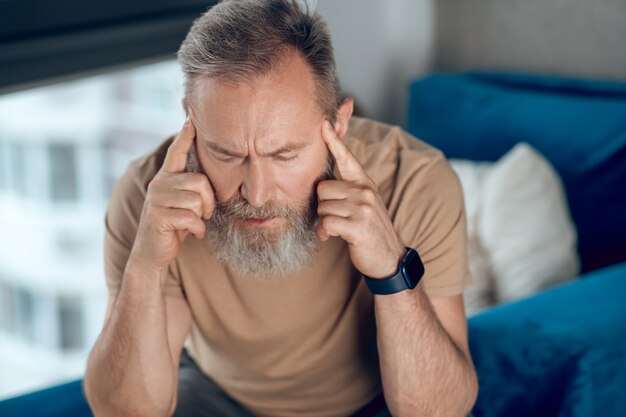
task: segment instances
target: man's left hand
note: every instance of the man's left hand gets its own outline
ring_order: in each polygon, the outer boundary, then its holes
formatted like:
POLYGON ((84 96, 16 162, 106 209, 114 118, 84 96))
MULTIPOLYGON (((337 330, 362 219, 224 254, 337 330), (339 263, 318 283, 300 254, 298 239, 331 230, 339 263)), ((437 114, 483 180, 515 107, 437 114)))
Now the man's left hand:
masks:
POLYGON ((362 274, 372 278, 383 278, 393 275, 397 270, 399 262, 406 250, 393 225, 375 183, 366 173, 358 161, 337 135, 330 122, 325 121, 322 130, 322 136, 335 161, 341 179, 322 181, 317 185, 319 223, 316 229, 316 234, 320 240, 325 241, 331 236, 339 236, 347 242, 352 263, 362 274))

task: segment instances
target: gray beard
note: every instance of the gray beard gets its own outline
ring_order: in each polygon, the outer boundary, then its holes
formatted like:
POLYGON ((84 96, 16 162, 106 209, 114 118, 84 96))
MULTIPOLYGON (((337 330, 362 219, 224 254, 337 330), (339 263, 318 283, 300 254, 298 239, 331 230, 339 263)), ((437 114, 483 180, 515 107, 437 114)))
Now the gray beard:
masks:
MULTIPOLYGON (((301 209, 297 209, 290 206, 278 206, 270 202, 262 207, 251 206, 240 194, 225 202, 217 202, 212 217, 205 221, 206 227, 205 238, 211 246, 215 257, 221 262, 234 268, 243 276, 261 280, 286 278, 308 267, 319 248, 320 243, 315 233, 315 228, 318 223, 316 186, 321 181, 333 178, 334 159, 329 155, 324 173, 315 181, 307 202, 307 206, 301 209), (261 228, 244 228, 243 221, 249 218, 266 218, 268 217, 285 217, 288 221, 288 225, 280 230, 261 228)), ((187 164, 187 172, 202 172, 194 147, 191 149, 187 164)))
MULTIPOLYGON (((288 214, 289 225, 282 230, 269 230, 262 228, 244 229, 242 224, 243 218, 232 214, 234 210, 229 209, 233 205, 224 207, 216 208, 211 218, 206 221, 207 229, 206 238, 212 246, 214 255, 218 260, 231 266, 236 269, 243 275, 258 279, 287 277, 309 266, 313 256, 319 248, 319 242, 315 233, 315 227, 319 218, 311 219, 296 212, 288 214)), ((240 201, 233 203, 240 208, 249 203, 240 201)), ((257 209, 257 214, 250 217, 263 218, 257 209)), ((273 209, 272 214, 277 215, 277 211, 273 209)), ((264 214, 270 214, 265 209, 264 214)))

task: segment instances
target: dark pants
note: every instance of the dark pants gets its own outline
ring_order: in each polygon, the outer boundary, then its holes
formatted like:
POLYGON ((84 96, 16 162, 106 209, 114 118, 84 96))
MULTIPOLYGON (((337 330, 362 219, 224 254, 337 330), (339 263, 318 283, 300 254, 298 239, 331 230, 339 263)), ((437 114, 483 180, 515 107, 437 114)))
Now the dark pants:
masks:
MULTIPOLYGON (((227 394, 210 378, 203 373, 184 348, 181 355, 179 372, 178 399, 174 417, 255 417, 252 413, 246 409, 227 394)), ((390 417, 391 415, 388 410, 381 395, 356 413, 351 417, 390 417)))

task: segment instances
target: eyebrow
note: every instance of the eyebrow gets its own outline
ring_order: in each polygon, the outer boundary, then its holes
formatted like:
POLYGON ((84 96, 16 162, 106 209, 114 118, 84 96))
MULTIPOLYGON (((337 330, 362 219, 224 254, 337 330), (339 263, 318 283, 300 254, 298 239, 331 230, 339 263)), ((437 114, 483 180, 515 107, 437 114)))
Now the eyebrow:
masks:
MULTIPOLYGON (((210 149, 221 154, 236 158, 244 158, 246 155, 225 148, 218 144, 214 142, 208 141, 204 141, 204 144, 210 149)), ((288 144, 274 151, 264 154, 260 154, 260 156, 276 156, 280 154, 299 150, 309 145, 309 143, 295 143, 293 144, 288 144)))

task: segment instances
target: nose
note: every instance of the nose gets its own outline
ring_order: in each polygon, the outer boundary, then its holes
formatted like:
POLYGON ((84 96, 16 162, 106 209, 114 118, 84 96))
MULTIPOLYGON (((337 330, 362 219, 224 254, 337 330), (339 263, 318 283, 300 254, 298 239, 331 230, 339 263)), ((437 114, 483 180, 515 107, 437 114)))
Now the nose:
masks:
POLYGON ((271 177, 269 171, 260 160, 256 160, 249 163, 246 177, 244 179, 241 186, 241 195, 252 205, 256 207, 262 207, 271 199, 272 195, 271 177))

